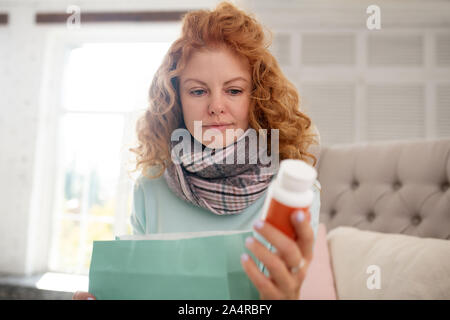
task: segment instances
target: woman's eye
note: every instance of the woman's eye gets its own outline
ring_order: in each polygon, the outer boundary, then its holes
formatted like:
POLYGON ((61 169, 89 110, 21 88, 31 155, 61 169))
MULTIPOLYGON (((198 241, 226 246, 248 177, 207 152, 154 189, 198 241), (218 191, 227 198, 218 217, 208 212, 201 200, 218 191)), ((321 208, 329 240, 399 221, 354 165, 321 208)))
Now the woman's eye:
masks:
POLYGON ((236 95, 242 92, 241 90, 235 89, 231 89, 228 91, 232 92, 233 95, 236 95))
MULTIPOLYGON (((194 90, 190 91, 191 94, 195 96, 200 96, 206 91, 202 89, 196 89, 198 90, 194 90)), ((236 89, 229 89, 228 92, 230 92, 233 96, 242 93, 242 90, 236 89)))
POLYGON ((191 91, 191 95, 192 93, 194 96, 198 96, 201 94, 195 94, 199 92, 203 92, 206 90, 198 89, 196 90, 191 91))

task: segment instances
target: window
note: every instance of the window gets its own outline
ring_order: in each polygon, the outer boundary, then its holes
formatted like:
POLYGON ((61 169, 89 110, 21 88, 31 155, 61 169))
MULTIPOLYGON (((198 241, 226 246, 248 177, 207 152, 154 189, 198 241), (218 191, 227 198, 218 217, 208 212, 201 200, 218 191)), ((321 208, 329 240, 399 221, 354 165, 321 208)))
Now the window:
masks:
POLYGON ((131 156, 127 149, 134 144, 135 122, 138 116, 147 106, 147 93, 153 77, 170 45, 169 41, 156 43, 85 43, 71 50, 67 58, 64 72, 62 104, 59 111, 56 177, 53 230, 51 247, 50 266, 51 271, 88 274, 93 240, 113 240, 117 234, 131 233, 131 227, 128 222, 132 198, 132 182, 128 170, 132 168, 126 165, 131 156))

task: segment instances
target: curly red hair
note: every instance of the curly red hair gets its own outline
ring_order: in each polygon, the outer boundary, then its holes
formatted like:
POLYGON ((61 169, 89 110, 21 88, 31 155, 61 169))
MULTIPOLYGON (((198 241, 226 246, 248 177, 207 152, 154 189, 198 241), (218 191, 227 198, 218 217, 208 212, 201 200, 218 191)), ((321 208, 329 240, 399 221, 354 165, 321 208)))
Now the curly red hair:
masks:
POLYGON ((272 40, 267 41, 262 26, 253 16, 239 9, 231 3, 225 1, 218 4, 214 10, 197 10, 186 13, 182 19, 182 34, 170 47, 153 78, 149 92, 150 103, 144 114, 138 119, 136 129, 138 141, 138 147, 128 149, 136 154, 136 170, 141 169, 144 176, 151 178, 161 177, 171 160, 169 147, 171 134, 177 128, 184 127, 184 123, 179 95, 179 76, 193 52, 223 46, 229 48, 240 57, 247 59, 251 67, 252 86, 249 114, 249 126, 257 131, 261 129, 268 129, 268 150, 270 150, 270 129, 279 129, 279 159, 300 159, 316 165, 317 158, 307 150, 312 144, 318 145, 318 140, 313 128, 311 119, 299 109, 299 93, 295 87, 284 75, 275 58, 268 50, 272 40), (146 174, 151 166, 160 169, 152 175, 146 174))

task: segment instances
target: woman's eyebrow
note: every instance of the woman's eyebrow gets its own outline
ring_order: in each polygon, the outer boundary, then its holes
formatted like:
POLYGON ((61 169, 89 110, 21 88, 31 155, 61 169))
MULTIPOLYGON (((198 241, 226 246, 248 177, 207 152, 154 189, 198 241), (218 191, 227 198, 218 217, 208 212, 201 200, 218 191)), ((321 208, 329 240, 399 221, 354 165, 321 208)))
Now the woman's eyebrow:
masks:
MULTIPOLYGON (((226 84, 227 84, 231 82, 239 80, 244 80, 242 81, 248 82, 248 80, 243 77, 239 76, 240 77, 236 77, 229 80, 223 83, 226 84)), ((185 83, 189 81, 195 81, 200 83, 206 85, 206 83, 197 79, 190 78, 183 81, 185 82, 182 83, 185 83)))

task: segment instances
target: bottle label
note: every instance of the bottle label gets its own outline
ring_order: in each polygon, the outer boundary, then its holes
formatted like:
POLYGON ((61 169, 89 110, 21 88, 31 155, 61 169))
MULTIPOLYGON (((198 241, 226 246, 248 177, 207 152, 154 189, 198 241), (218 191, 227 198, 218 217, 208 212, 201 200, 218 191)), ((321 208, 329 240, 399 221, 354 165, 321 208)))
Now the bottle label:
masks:
POLYGON ((291 221, 291 215, 295 212, 299 210, 303 211, 308 222, 310 222, 310 215, 308 207, 299 208, 287 206, 272 198, 269 205, 265 220, 288 236, 289 237, 294 240, 297 238, 296 233, 291 221))

